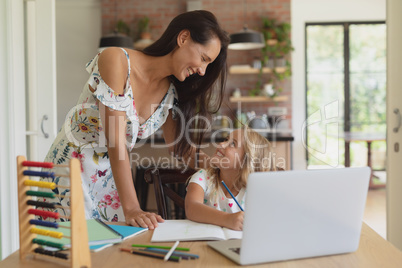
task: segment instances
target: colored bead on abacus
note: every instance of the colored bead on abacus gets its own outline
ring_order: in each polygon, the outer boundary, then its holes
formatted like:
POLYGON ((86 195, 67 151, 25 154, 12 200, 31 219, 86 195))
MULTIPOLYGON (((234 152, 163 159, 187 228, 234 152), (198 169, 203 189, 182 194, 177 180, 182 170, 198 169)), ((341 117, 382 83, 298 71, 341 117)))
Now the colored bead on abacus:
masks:
POLYGON ((28 161, 23 161, 22 164, 23 166, 32 167, 36 167, 49 168, 53 168, 54 166, 54 164, 50 162, 44 162, 28 161))
POLYGON ((32 170, 24 170, 23 173, 23 175, 28 176, 45 177, 49 177, 54 179, 55 177, 55 173, 53 172, 34 171, 32 170))
POLYGON ((58 232, 52 231, 47 230, 34 227, 33 226, 30 230, 31 233, 40 234, 38 235, 48 236, 60 239, 63 237, 63 233, 62 232, 58 232))
POLYGON ((28 190, 27 192, 26 190, 26 195, 31 196, 43 197, 54 198, 55 196, 55 194, 51 192, 36 191, 28 190))
POLYGON ((39 216, 48 217, 58 219, 59 217, 59 213, 55 212, 41 210, 35 209, 29 209, 28 212, 28 214, 31 214, 39 216))
POLYGON ((34 186, 42 188, 47 188, 52 189, 52 190, 56 188, 56 183, 50 182, 37 181, 29 180, 25 180, 24 183, 25 186, 34 186))

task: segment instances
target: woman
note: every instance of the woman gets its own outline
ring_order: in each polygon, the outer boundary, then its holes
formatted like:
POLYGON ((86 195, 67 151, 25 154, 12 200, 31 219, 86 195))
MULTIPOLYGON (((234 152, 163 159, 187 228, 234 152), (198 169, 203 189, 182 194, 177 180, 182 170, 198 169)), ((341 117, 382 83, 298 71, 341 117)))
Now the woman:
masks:
MULTIPOLYGON (((169 151, 184 159, 193 158, 197 149, 195 145, 200 143, 202 135, 187 141, 183 132, 188 128, 194 128, 194 120, 190 120, 194 115, 207 116, 219 109, 226 80, 227 70, 226 64, 227 48, 229 41, 227 34, 221 29, 214 15, 207 11, 192 11, 180 15, 173 19, 160 39, 142 51, 117 48, 107 48, 87 64, 87 71, 91 74, 76 107, 70 111, 62 128, 51 148, 45 160, 59 164, 66 162, 73 157, 79 158, 82 166, 82 182, 84 193, 86 218, 101 218, 107 221, 125 221, 131 225, 154 229, 163 219, 157 214, 141 211, 134 188, 127 148, 131 150, 135 144, 137 138, 145 139, 162 126, 165 141, 169 146, 169 151), (219 90, 218 99, 215 106, 211 108, 211 93, 215 87, 219 90)), ((67 196, 53 201, 61 205, 67 205, 70 200, 67 196)), ((60 185, 69 185, 68 181, 57 176, 53 181, 60 185)), ((64 188, 55 188, 54 192, 61 195, 70 195, 64 188)), ((198 120, 197 128, 206 129, 205 122, 198 120)), ((68 215, 70 211, 58 208, 59 213, 68 215)))

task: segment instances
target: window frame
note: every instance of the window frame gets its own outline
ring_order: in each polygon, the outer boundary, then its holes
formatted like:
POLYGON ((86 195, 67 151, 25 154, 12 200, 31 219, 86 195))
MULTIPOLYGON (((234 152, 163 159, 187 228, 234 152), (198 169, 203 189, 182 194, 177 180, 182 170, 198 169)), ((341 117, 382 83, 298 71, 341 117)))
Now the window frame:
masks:
MULTIPOLYGON (((332 26, 337 25, 343 26, 343 37, 344 73, 344 123, 343 127, 345 132, 349 132, 351 127, 350 116, 351 107, 350 96, 350 33, 349 28, 351 25, 374 24, 385 24, 386 26, 386 21, 380 20, 382 21, 373 20, 375 21, 352 21, 330 22, 313 22, 305 23, 304 39, 305 43, 304 45, 305 69, 305 108, 305 118, 308 118, 308 62, 308 57, 307 53, 308 49, 307 45, 308 41, 308 37, 307 30, 309 26, 332 26)), ((350 148, 349 144, 345 144, 345 155, 350 158, 350 148)), ((309 133, 306 128, 306 141, 306 146, 308 146, 308 137, 309 133)), ((306 150, 306 160, 308 166, 309 155, 308 150, 306 150)))

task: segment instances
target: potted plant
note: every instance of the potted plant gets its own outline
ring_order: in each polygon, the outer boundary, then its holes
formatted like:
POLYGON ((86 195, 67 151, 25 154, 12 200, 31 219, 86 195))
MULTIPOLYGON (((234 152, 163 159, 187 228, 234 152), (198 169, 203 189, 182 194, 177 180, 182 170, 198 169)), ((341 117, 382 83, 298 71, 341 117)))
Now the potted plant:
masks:
POLYGON ((127 23, 126 23, 122 20, 120 19, 116 24, 115 32, 116 31, 118 33, 125 34, 123 35, 129 36, 130 32, 130 28, 127 23))
POLYGON ((142 50, 154 42, 151 38, 150 27, 150 21, 149 17, 145 16, 143 18, 139 19, 137 26, 138 28, 136 41, 134 44, 134 48, 140 50, 142 50))
POLYGON ((290 44, 290 31, 291 27, 289 23, 280 23, 282 24, 278 24, 275 30, 277 30, 276 31, 278 42, 282 43, 285 42, 287 46, 288 45, 290 44))
POLYGON ((288 62, 285 58, 293 49, 290 38, 290 31, 291 27, 289 23, 282 23, 277 25, 276 30, 278 42, 276 45, 275 50, 276 61, 275 66, 278 67, 286 67, 286 66, 288 62))
POLYGON ((266 41, 265 47, 262 48, 262 66, 260 71, 259 80, 257 83, 255 88, 259 88, 260 90, 263 84, 263 66, 272 69, 272 75, 269 84, 273 85, 272 87, 276 93, 269 95, 276 96, 282 89, 279 85, 278 87, 279 82, 285 79, 291 75, 291 67, 290 63, 286 58, 293 49, 290 37, 290 31, 291 27, 289 23, 277 23, 276 19, 263 18, 263 27, 262 31, 266 41))
POLYGON ((277 40, 276 25, 276 20, 274 19, 263 18, 263 34, 267 44, 272 45, 276 44, 277 40))
POLYGON ((146 16, 142 18, 138 21, 138 32, 141 39, 151 39, 151 36, 149 26, 150 21, 149 17, 146 16))

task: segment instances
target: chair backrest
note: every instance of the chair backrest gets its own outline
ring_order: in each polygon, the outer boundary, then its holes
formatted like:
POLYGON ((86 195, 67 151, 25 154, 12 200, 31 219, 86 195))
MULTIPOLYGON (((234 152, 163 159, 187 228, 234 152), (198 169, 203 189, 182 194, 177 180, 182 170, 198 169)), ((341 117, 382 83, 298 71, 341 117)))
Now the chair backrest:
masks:
POLYGON ((188 169, 169 168, 165 168, 151 167, 146 170, 144 174, 144 178, 146 182, 150 184, 154 184, 154 188, 158 212, 158 214, 162 216, 162 218, 167 219, 171 217, 170 213, 169 201, 165 198, 167 197, 174 202, 176 215, 175 214, 176 218, 185 218, 184 209, 184 199, 186 191, 186 183, 189 178, 196 172, 194 169, 186 168, 188 169), (177 216, 181 213, 180 217, 177 216))

